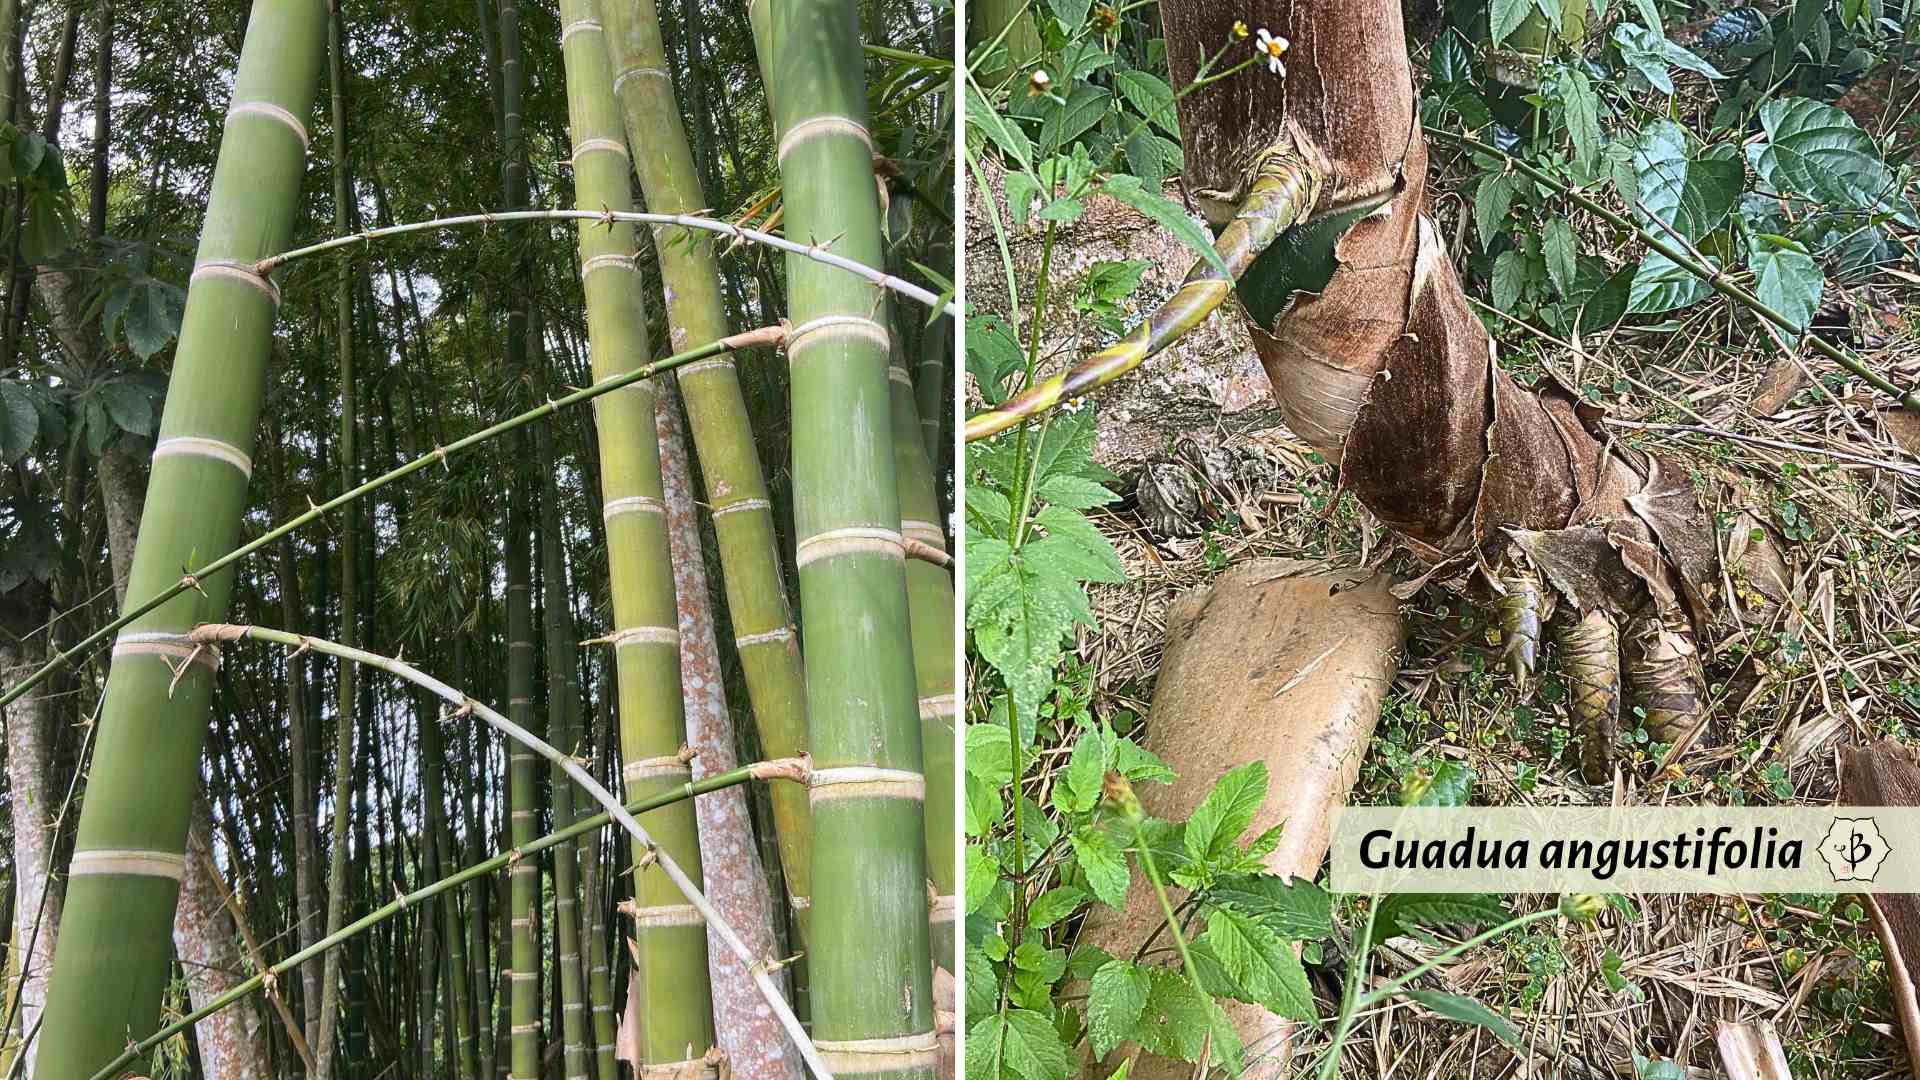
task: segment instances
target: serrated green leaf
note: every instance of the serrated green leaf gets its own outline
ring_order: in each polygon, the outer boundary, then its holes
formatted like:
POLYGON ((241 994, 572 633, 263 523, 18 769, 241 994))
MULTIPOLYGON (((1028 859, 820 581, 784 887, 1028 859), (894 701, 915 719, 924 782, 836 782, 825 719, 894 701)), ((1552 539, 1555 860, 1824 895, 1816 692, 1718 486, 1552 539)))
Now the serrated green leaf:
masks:
POLYGON ((1077 886, 1066 885, 1057 887, 1044 893, 1027 908, 1028 927, 1032 929, 1044 929, 1068 917, 1091 899, 1090 894, 1077 886))
POLYGON ((1123 737, 1116 741, 1114 768, 1130 781, 1172 782, 1175 772, 1159 757, 1139 746, 1130 738, 1123 737))
POLYGON ((1229 273, 1219 254, 1214 249, 1210 235, 1179 206, 1158 193, 1145 190, 1137 177, 1118 175, 1107 180, 1100 188, 1100 192, 1133 208, 1165 228, 1197 255, 1223 274, 1229 273))
POLYGON ((1521 177, 1512 173, 1497 173, 1483 177, 1476 189, 1474 200, 1474 214, 1477 231, 1483 250, 1489 249, 1507 222, 1507 216, 1521 177))
POLYGON ((1065 812, 1076 814, 1089 812, 1101 797, 1109 753, 1105 731, 1097 728, 1085 732, 1075 741, 1067 768, 1061 773, 1053 791, 1054 803, 1065 812))
POLYGON ((1513 916, 1498 896, 1487 894, 1394 894, 1383 900, 1375 915, 1375 938, 1381 940, 1404 935, 1415 929, 1461 925, 1487 928, 1507 921, 1513 916))
POLYGON ((1873 141, 1845 112, 1811 99, 1795 97, 1771 100, 1759 111, 1766 142, 1748 146, 1748 157, 1761 177, 1777 190, 1850 209, 1895 213, 1905 224, 1914 225, 1913 208, 1902 200, 1896 178, 1883 162, 1873 141))
POLYGON ((1219 779, 1186 822, 1185 849, 1196 862, 1207 862, 1232 852, 1234 843, 1251 822, 1254 815, 1267 798, 1268 774, 1264 761, 1253 761, 1229 771, 1219 779))
POLYGON ((990 405, 998 405, 1007 398, 1006 380, 1024 370, 1024 356, 1008 322, 997 316, 976 316, 968 320, 966 346, 968 371, 973 377, 983 399, 990 405))
POLYGON ((1401 779, 1400 803, 1404 806, 1458 807, 1468 804, 1476 775, 1471 768, 1455 761, 1444 760, 1432 769, 1413 769, 1401 779))
POLYGON ((1309 880, 1269 874, 1243 874, 1221 877, 1207 894, 1208 903, 1230 906, 1250 916, 1281 936, 1291 940, 1307 940, 1327 937, 1332 933, 1331 898, 1327 892, 1309 880))
POLYGON ((1134 69, 1117 73, 1114 78, 1115 85, 1125 99, 1143 116, 1168 134, 1177 138, 1179 134, 1174 92, 1164 79, 1147 71, 1134 69))
POLYGON ((1133 1035, 1148 1001, 1152 981, 1148 971, 1124 960, 1113 960, 1101 967, 1090 982, 1087 1012, 1089 1037, 1095 1057, 1102 1058, 1133 1035))
POLYGON ((1535 8, 1536 0, 1491 0, 1489 10, 1489 46, 1497 48, 1526 18, 1535 8))
POLYGON ((1051 505, 1077 510, 1084 510, 1118 501, 1119 496, 1098 483, 1072 475, 1054 475, 1047 478, 1036 487, 1036 494, 1051 505))
POLYGON ((1515 311, 1531 278, 1531 262, 1524 251, 1510 247, 1496 258, 1492 274, 1492 294, 1495 307, 1503 311, 1515 311))
POLYGON ((1577 66, 1562 69, 1558 79, 1564 110, 1564 118, 1572 141, 1575 163, 1584 172, 1592 167, 1598 157, 1602 142, 1599 113, 1602 106, 1586 73, 1577 66))
POLYGON ((1105 88, 1081 82, 1067 96, 1064 104, 1053 105, 1047 112, 1039 136, 1039 144, 1046 153, 1058 150, 1098 123, 1110 106, 1113 94, 1105 88))
POLYGON ((1444 992, 1423 990, 1402 990, 1403 995, 1416 1001, 1438 1014, 1452 1020, 1484 1027, 1508 1044, 1517 1046, 1520 1042, 1518 1034, 1506 1020, 1473 998, 1444 992))
POLYGON ((987 900, 998 883, 1001 866, 981 845, 970 845, 966 847, 964 876, 967 911, 972 912, 987 900))
POLYGON ((1542 234, 1542 251, 1545 258, 1549 277, 1558 293, 1563 297, 1571 295, 1577 271, 1577 242, 1570 224, 1565 218, 1555 217, 1547 222, 1542 234))
POLYGON ((1124 857, 1111 838, 1097 828, 1087 827, 1076 831, 1069 839, 1078 863, 1095 897, 1115 909, 1124 908, 1130 876, 1124 857))
POLYGON ((1131 171, 1140 181, 1144 190, 1159 191, 1168 177, 1178 173, 1183 167, 1183 154, 1179 144, 1144 127, 1129 134, 1125 147, 1128 164, 1131 171))
POLYGON ((1429 62, 1429 71, 1432 84, 1472 83, 1474 77, 1474 67, 1472 54, 1465 40, 1457 30, 1448 27, 1434 43, 1429 62))
POLYGON ((1205 940, 1240 990, 1231 996, 1263 1006, 1273 1013, 1292 1019, 1311 1022, 1317 1019, 1310 986, 1291 944, 1246 914, 1230 908, 1216 908, 1208 913, 1205 940))
POLYGON ((1066 1080, 1072 1070, 1067 1049, 1050 1021, 1043 1014, 1027 1009, 1010 1009, 1004 1016, 992 1012, 969 1030, 967 1040, 968 1051, 966 1071, 968 1080, 1066 1080))
POLYGON ((1070 37, 1084 25, 1092 0, 1050 0, 1049 5, 1067 33, 1070 37))
POLYGON ((1205 1046, 1210 1024, 1206 997, 1181 974, 1166 969, 1151 968, 1148 1001, 1133 1033, 1133 1039, 1149 1052, 1186 1061, 1196 1061, 1205 1046))

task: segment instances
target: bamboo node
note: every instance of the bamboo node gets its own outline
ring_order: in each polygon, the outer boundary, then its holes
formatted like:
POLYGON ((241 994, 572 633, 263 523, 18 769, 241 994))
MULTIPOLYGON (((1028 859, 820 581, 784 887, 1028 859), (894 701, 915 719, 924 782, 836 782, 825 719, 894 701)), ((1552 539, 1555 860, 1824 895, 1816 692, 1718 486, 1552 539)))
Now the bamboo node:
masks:
POLYGON ((925 800, 925 779, 919 772, 872 766, 843 766, 828 768, 817 768, 812 771, 809 787, 810 804, 839 799, 860 798, 875 798, 925 800))
POLYGON ((444 469, 450 474, 451 470, 447 450, 442 446, 436 444, 432 452, 433 456, 442 464, 444 469))
POLYGON ((826 531, 804 538, 796 546, 796 564, 803 569, 815 562, 840 556, 860 554, 876 554, 898 559, 905 555, 903 536, 895 530, 876 526, 852 526, 826 531))

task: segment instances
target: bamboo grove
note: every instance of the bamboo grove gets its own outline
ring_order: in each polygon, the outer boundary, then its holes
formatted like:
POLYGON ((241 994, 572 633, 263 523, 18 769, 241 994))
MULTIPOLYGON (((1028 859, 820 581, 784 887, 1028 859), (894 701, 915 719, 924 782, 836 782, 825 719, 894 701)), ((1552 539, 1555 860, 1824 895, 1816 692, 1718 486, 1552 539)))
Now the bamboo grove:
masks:
POLYGON ((951 543, 952 13, 922 0, 437 0, 414 5, 223 0, 206 5, 0 0, 0 103, 7 271, 0 334, 0 702, 7 726, 0 1076, 554 1078, 938 1074, 953 1008, 955 670, 951 543))

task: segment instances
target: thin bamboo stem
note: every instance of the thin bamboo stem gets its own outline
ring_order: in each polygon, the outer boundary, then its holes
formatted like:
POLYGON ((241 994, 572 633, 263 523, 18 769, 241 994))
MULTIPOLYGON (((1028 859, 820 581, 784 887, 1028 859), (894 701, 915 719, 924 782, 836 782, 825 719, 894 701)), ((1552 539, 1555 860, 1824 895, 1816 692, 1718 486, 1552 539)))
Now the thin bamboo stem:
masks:
POLYGON ((60 653, 0 697, 0 708, 15 700, 128 625, 186 591, 198 589, 211 576, 256 553, 331 512, 351 504, 389 484, 436 463, 543 418, 675 368, 724 353, 781 345, 785 338, 784 327, 767 327, 731 336, 595 383, 504 420, 418 457, 305 512, 220 557, 186 573, 176 582, 60 653))
POLYGON ((456 706, 456 715, 472 714, 505 736, 533 749, 592 797, 636 841, 641 858, 658 867, 705 922, 705 926, 749 966, 764 997, 820 1080, 833 1080, 807 1034, 769 975, 771 960, 753 956, 728 922, 722 917, 669 852, 664 850, 613 795, 573 758, 486 705, 401 660, 325 640, 264 627, 227 624, 208 624, 195 628, 190 636, 201 648, 246 639, 308 649, 375 668, 423 688, 456 706))
POLYGON ((934 292, 827 249, 833 241, 805 244, 729 222, 694 215, 617 211, 561 210, 551 209, 468 214, 375 228, 289 250, 258 260, 254 269, 263 276, 286 264, 345 247, 399 235, 454 228, 543 220, 583 220, 681 227, 716 233, 764 245, 857 275, 881 287, 913 299, 924 306, 956 318, 962 313, 958 302, 952 299, 943 304, 934 292))
MULTIPOLYGON (((206 1017, 261 990, 285 974, 420 903, 443 894, 532 855, 599 830, 613 823, 612 815, 604 811, 522 845, 518 845, 405 894, 322 939, 251 976, 205 1004, 128 1047, 124 1055, 101 1069, 91 1080, 109 1080, 118 1070, 206 1017)), ((804 757, 757 762, 625 804, 627 812, 637 815, 677 802, 754 780, 786 780, 805 784, 811 769, 804 757)))

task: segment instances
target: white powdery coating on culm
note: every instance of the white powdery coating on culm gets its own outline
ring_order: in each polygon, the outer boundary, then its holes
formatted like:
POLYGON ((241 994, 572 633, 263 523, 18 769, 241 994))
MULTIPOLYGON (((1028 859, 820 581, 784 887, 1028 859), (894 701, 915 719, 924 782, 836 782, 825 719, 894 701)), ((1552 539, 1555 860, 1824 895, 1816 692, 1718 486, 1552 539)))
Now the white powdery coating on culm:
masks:
POLYGON ((788 153, 808 141, 818 138, 838 136, 858 138, 871 155, 873 147, 871 136, 865 125, 844 116, 827 114, 813 117, 801 121, 792 126, 780 141, 777 158, 783 164, 788 153))
POLYGON ((230 443, 206 437, 179 436, 159 440, 150 457, 156 462, 163 458, 180 456, 209 458, 233 466, 241 472, 244 478, 250 479, 252 461, 248 454, 230 443))

